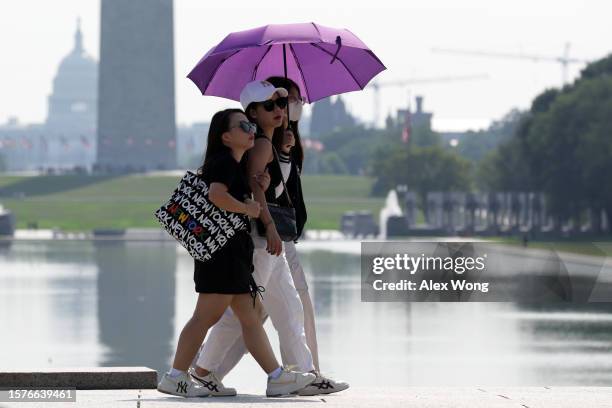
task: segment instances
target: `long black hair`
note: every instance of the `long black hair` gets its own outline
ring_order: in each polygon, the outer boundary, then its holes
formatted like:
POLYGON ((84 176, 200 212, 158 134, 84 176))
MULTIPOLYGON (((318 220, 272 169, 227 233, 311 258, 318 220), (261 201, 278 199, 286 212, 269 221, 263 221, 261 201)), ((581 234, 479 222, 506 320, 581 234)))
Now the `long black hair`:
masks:
POLYGON ((249 121, 256 124, 257 126, 257 134, 262 133, 262 131, 256 119, 251 115, 251 111, 256 109, 260 102, 251 102, 247 107, 244 112, 246 116, 249 121))
POLYGON ((231 153, 231 149, 223 143, 222 136, 225 132, 229 131, 231 115, 239 113, 244 115, 244 112, 240 109, 226 109, 216 112, 213 116, 209 128, 207 146, 202 166, 198 169, 197 174, 200 175, 204 174, 212 162, 212 158, 223 152, 231 153))
MULTIPOLYGON (((289 121, 289 128, 292 130, 295 137, 295 145, 291 150, 292 159, 296 164, 301 173, 304 159, 304 150, 302 145, 298 127, 299 121, 289 121)), ((275 76, 267 79, 273 86, 285 88, 290 93, 291 88, 295 88, 301 97, 300 87, 292 80, 288 78, 275 76)), ((278 149, 281 148, 284 135, 284 130, 282 126, 275 129, 272 141, 273 145, 278 149)))

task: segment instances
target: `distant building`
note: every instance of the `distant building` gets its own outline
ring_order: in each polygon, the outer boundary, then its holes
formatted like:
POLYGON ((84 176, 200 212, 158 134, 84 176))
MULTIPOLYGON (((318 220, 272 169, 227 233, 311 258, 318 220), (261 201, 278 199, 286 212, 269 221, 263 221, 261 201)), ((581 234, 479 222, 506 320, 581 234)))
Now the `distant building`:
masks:
POLYGON ((44 124, 20 124, 17 118, 10 118, 6 124, 0 126, 0 163, 4 164, 5 170, 13 171, 81 168, 88 169, 92 167, 96 153, 95 133, 97 106, 97 62, 86 53, 83 47, 83 39, 79 21, 77 25, 73 50, 61 61, 53 81, 53 90, 48 99, 48 113, 44 124))
POLYGON ((98 142, 97 167, 103 170, 130 170, 171 169, 176 167, 176 141, 173 31, 173 0, 101 0, 101 29, 99 95, 97 138, 98 142))
POLYGON ((316 102, 313 105, 309 126, 309 132, 312 138, 319 138, 332 132, 345 128, 350 128, 356 125, 356 120, 347 110, 342 98, 339 95, 334 101, 329 97, 316 102))
POLYGON ((194 169, 202 164, 203 159, 207 143, 207 139, 209 127, 209 123, 194 123, 187 126, 179 126, 177 129, 177 167, 194 169))
POLYGON ((424 96, 418 96, 415 98, 416 104, 416 109, 413 113, 410 109, 399 109, 397 112, 397 123, 402 126, 406 126, 406 120, 410 121, 409 125, 413 131, 415 129, 420 129, 429 131, 433 129, 431 123, 432 121, 433 113, 423 111, 424 96))
POLYGON ((79 21, 76 29, 74 48, 61 62, 53 82, 53 90, 48 99, 48 113, 45 125, 48 129, 55 129, 62 131, 69 129, 91 131, 95 128, 97 112, 97 96, 98 64, 94 59, 87 55, 83 47, 83 40, 79 21))

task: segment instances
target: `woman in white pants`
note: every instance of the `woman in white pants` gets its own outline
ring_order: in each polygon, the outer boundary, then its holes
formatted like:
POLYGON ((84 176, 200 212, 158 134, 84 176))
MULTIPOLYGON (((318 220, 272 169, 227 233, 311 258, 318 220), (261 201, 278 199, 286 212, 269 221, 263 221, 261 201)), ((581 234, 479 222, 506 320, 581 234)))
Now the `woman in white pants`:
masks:
MULTIPOLYGON (((278 256, 272 256, 266 252, 266 244, 269 253, 271 248, 270 234, 267 233, 267 241, 258 236, 252 236, 255 244, 254 264, 255 268, 254 277, 257 283, 265 287, 262 302, 266 312, 271 318, 275 328, 278 332, 283 363, 287 365, 296 365, 299 370, 316 372, 317 378, 312 384, 301 391, 300 395, 312 395, 342 391, 348 388, 348 384, 323 377, 319 371, 317 343, 314 319, 314 312, 305 277, 293 242, 280 243, 284 251, 278 256)), ((294 132, 277 131, 275 143, 279 151, 280 169, 273 160, 271 137, 267 141, 261 140, 259 150, 257 143, 250 155, 260 155, 267 159, 272 180, 265 194, 267 202, 273 202, 283 195, 283 186, 280 180, 281 174, 288 184, 288 189, 292 196, 299 189, 299 197, 291 197, 296 209, 298 228, 300 233, 306 220, 306 213, 301 192, 299 173, 303 156, 297 126, 302 105, 299 89, 292 81, 281 78, 270 78, 274 87, 288 86, 291 103, 290 112, 294 132), (293 146, 292 155, 286 154, 293 146)), ((223 378, 238 362, 246 352, 237 320, 229 310, 213 328, 202 348, 193 373, 196 379, 214 371, 217 378, 223 378)), ((250 104, 258 101, 245 95, 244 90, 240 100, 249 116, 257 113, 250 104)), ((268 214, 262 211, 262 219, 264 223, 270 219, 268 214)), ((256 175, 264 169, 260 166, 251 173, 256 175)), ((258 122, 256 117, 251 116, 251 120, 258 122)), ((259 186, 252 186, 254 192, 259 186)))

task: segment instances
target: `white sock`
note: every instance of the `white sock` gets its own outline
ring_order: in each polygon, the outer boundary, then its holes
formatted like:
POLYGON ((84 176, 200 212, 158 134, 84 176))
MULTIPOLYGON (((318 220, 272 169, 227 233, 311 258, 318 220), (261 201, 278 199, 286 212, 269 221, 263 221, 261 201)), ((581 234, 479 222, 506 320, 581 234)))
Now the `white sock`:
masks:
POLYGON ((268 378, 271 379, 275 379, 279 378, 282 372, 282 368, 280 367, 279 367, 273 371, 272 372, 268 374, 268 378))
POLYGON ((185 371, 178 370, 174 368, 172 368, 168 373, 169 377, 174 378, 175 378, 182 374, 185 374, 185 371))

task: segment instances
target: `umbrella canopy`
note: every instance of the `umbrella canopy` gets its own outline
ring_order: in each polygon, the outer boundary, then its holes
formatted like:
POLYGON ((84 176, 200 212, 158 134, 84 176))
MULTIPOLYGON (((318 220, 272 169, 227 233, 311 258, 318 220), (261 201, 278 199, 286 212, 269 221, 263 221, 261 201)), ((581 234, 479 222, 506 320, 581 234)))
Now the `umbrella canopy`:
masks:
POLYGON ((274 76, 286 76, 298 84, 302 95, 308 103, 333 95, 363 89, 372 78, 386 68, 371 50, 356 36, 348 30, 331 28, 312 23, 300 23, 298 24, 275 24, 229 34, 224 40, 207 52, 188 75, 204 95, 218 96, 238 101, 241 90, 249 82, 274 76))

